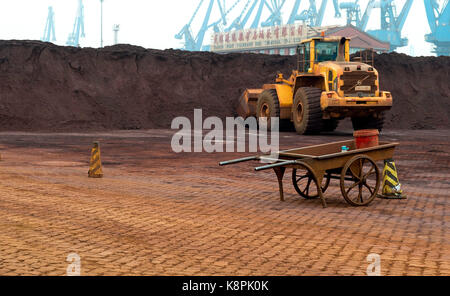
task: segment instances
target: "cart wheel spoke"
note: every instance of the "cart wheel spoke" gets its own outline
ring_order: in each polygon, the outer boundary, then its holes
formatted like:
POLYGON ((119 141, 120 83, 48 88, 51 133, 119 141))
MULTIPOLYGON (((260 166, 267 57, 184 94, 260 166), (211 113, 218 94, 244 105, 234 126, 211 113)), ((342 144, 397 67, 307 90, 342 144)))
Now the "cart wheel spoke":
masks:
POLYGON ((362 184, 360 184, 359 187, 359 198, 361 202, 362 204, 363 202, 363 195, 362 188, 362 184))
POLYGON ((302 191, 307 197, 309 194, 309 190, 312 179, 310 178, 308 178, 307 185, 306 185, 304 190, 302 191))
POLYGON ((359 182, 355 182, 352 186, 350 186, 346 192, 347 194, 348 195, 350 191, 358 185, 359 185, 359 182))
POLYGON ((374 161, 366 155, 362 154, 355 156, 349 160, 347 162, 344 166, 341 173, 341 191, 344 198, 348 203, 354 206, 359 206, 368 205, 375 197, 381 184, 380 172, 374 161), (352 175, 354 180, 350 184, 347 176, 352 175), (352 190, 358 185, 358 191, 352 190), (377 181, 375 185, 371 185, 373 181, 377 181), (370 185, 368 182, 370 176, 370 185))
POLYGON ((371 167, 370 171, 363 176, 362 179, 366 179, 370 176, 375 173, 375 168, 373 167, 371 167))
POLYGON ((352 201, 359 204, 363 202, 362 199, 362 188, 363 187, 359 186, 358 195, 352 199, 352 201))
POLYGON ((310 177, 309 176, 308 181, 306 188, 306 195, 310 194, 309 193, 309 189, 311 184, 312 178, 310 177))
POLYGON ((369 191, 372 196, 374 192, 372 188, 366 183, 364 183, 364 185, 369 191))
POLYGON ((358 180, 359 180, 362 178, 358 175, 360 174, 355 174, 352 169, 349 169, 350 173, 351 173, 352 177, 358 180))
POLYGON ((305 176, 302 176, 296 180, 297 183, 303 179, 307 177, 307 175, 303 175, 305 176))
MULTIPOLYGON (((292 172, 292 180, 294 187, 298 194, 304 198, 309 199, 314 199, 319 197, 319 191, 318 193, 317 183, 314 174, 310 170, 306 168, 296 169, 294 168, 292 172)), ((321 188, 322 192, 325 192, 329 185, 331 177, 328 173, 324 176, 321 188)))

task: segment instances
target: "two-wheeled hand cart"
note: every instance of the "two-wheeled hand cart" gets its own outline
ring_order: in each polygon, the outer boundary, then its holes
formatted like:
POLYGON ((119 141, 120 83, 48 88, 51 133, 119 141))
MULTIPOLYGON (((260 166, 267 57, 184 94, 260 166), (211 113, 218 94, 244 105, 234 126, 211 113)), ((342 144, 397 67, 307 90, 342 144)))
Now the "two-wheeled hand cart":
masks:
POLYGON ((269 163, 255 168, 256 171, 271 169, 275 171, 279 184, 280 200, 284 201, 282 181, 286 168, 292 168, 292 181, 295 189, 299 195, 307 199, 321 198, 323 207, 327 207, 324 193, 329 186, 331 178, 340 180, 340 189, 345 200, 352 206, 366 206, 375 198, 380 187, 383 177, 375 162, 392 158, 397 143, 380 142, 376 147, 357 149, 354 140, 343 141, 286 150, 277 152, 271 156, 267 155, 252 156, 233 160, 220 162, 220 166, 249 161, 257 161, 269 163), (341 153, 341 146, 347 146, 349 150, 341 153))

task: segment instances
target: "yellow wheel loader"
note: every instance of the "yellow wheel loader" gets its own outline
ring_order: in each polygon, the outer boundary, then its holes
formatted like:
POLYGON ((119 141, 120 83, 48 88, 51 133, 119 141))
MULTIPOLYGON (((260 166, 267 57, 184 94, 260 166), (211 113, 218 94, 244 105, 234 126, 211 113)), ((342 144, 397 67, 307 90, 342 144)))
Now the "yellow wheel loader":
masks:
POLYGON ((240 98, 237 110, 238 115, 245 118, 253 116, 257 118, 266 117, 268 126, 270 129, 270 117, 276 117, 280 118, 280 124, 292 122, 298 134, 315 134, 325 131, 331 131, 335 130, 340 119, 351 117, 354 129, 382 129, 384 120, 383 112, 392 107, 392 97, 390 92, 380 90, 378 72, 373 66, 359 61, 350 62, 349 45, 350 39, 338 37, 316 37, 303 41, 297 48, 298 65, 297 70, 293 70, 289 79, 284 79, 283 74, 278 74, 274 84, 264 84, 261 89, 246 89, 240 98))

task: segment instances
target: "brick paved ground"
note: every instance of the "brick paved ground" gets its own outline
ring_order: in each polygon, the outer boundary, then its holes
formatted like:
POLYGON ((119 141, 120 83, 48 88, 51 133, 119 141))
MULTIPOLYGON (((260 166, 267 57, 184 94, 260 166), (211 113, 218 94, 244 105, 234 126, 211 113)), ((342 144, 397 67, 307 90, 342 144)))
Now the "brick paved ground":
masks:
MULTIPOLYGON (((326 194, 330 207, 323 209, 319 200, 304 200, 296 194, 290 182, 289 171, 285 178, 285 203, 279 202, 276 180, 272 172, 253 172, 251 163, 221 168, 217 165, 219 161, 243 156, 247 154, 175 154, 170 151, 171 130, 154 130, 91 134, 0 133, 0 275, 65 275, 67 266, 66 256, 73 251, 81 256, 81 274, 89 275, 364 275, 368 265, 366 258, 369 253, 381 254, 381 271, 383 275, 450 275, 450 164, 449 131, 392 131, 385 133, 384 140, 401 142, 395 157, 400 179, 408 200, 376 200, 368 207, 354 208, 345 203, 335 180, 326 194), (87 174, 90 149, 93 140, 100 140, 105 174, 104 179, 88 179, 87 174)), ((351 133, 314 137, 298 136, 292 133, 283 133, 281 139, 282 149, 351 138, 351 133)))

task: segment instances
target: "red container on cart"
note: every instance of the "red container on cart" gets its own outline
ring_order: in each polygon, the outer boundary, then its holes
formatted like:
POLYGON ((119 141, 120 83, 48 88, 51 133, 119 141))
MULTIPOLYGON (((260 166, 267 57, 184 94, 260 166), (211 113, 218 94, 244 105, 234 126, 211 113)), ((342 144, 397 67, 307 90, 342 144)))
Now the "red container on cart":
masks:
POLYGON ((379 133, 380 132, 376 129, 372 129, 368 130, 359 130, 354 132, 354 136, 357 149, 366 148, 377 146, 379 145, 378 137, 379 133))

